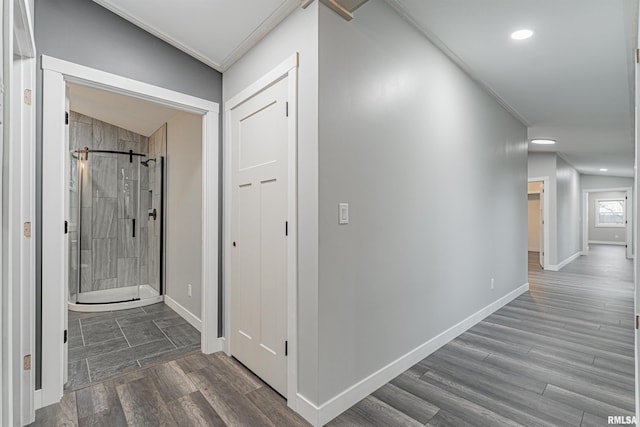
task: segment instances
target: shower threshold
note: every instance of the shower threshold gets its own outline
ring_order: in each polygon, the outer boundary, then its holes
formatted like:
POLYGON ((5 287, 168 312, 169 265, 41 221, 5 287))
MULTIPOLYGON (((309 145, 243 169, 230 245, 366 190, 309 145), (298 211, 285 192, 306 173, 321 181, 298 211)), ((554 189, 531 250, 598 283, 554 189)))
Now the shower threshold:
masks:
POLYGON ((141 285, 138 293, 138 287, 134 286, 101 290, 88 292, 81 294, 81 302, 75 303, 68 302, 68 309, 72 311, 85 312, 93 312, 119 310, 140 307, 164 301, 163 296, 158 294, 156 290, 149 285, 141 285), (117 302, 109 302, 107 301, 119 301, 117 302))

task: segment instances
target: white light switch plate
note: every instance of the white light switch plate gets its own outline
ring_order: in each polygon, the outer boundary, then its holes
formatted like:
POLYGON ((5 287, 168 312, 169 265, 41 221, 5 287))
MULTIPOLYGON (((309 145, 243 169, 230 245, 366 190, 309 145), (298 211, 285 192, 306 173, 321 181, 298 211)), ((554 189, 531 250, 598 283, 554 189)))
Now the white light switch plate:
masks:
POLYGON ((339 224, 341 225, 350 223, 349 222, 349 207, 348 203, 339 203, 339 224))

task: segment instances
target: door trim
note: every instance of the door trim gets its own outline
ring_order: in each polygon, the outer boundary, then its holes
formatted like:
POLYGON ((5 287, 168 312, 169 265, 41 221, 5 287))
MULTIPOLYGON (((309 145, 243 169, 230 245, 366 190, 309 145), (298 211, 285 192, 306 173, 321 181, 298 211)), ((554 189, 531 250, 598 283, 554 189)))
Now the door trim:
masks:
POLYGON ((287 338, 288 342, 287 373, 287 403, 290 408, 296 411, 297 381, 297 358, 298 354, 297 339, 297 176, 297 84, 298 52, 284 61, 271 71, 228 100, 224 105, 225 126, 224 131, 224 228, 223 234, 224 282, 224 318, 225 352, 230 355, 231 341, 230 326, 231 290, 230 275, 231 269, 231 217, 232 211, 231 196, 232 192, 231 175, 232 168, 231 155, 231 110, 250 98, 283 78, 288 77, 288 96, 289 108, 288 141, 288 206, 289 234, 287 254, 288 272, 287 308, 287 338))
POLYGON ((220 107, 217 103, 55 58, 42 55, 43 81, 43 110, 42 123, 43 141, 42 204, 48 211, 43 217, 42 238, 42 300, 48 302, 42 306, 42 353, 47 355, 47 364, 42 367, 42 405, 46 406, 59 401, 63 394, 62 364, 63 360, 64 300, 66 281, 64 274, 64 256, 62 249, 65 237, 61 229, 65 218, 64 204, 64 183, 66 147, 64 118, 65 88, 67 82, 122 94, 202 116, 202 236, 203 261, 202 266, 202 319, 201 350, 205 353, 211 353, 222 349, 222 343, 218 336, 218 232, 219 216, 218 177, 219 163, 218 116, 220 107))
POLYGON ((543 247, 542 249, 544 253, 543 260, 544 265, 541 267, 545 270, 549 269, 550 264, 549 261, 549 249, 550 245, 549 238, 550 234, 549 233, 550 228, 549 219, 549 184, 550 180, 548 176, 543 177, 532 177, 528 178, 528 182, 543 182, 543 192, 541 196, 543 207, 543 219, 544 223, 542 228, 543 238, 543 247))
POLYGON ((625 228, 625 244, 627 247, 625 253, 626 258, 631 259, 636 251, 633 242, 633 229, 634 225, 633 220, 633 189, 630 187, 616 187, 612 188, 582 189, 583 196, 582 223, 583 227, 582 240, 582 255, 587 255, 589 248, 589 226, 588 222, 589 204, 589 193, 608 192, 624 192, 627 198, 625 202, 625 218, 627 221, 625 228))

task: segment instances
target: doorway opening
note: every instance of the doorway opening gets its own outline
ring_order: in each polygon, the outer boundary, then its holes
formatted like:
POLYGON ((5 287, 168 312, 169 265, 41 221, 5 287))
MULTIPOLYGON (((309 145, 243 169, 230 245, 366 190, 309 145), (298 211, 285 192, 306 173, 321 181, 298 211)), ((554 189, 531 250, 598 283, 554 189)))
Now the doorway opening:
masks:
POLYGON ((43 55, 43 204, 48 210, 42 221, 43 275, 42 352, 35 355, 38 360, 46 353, 47 363, 42 365, 41 407, 60 401, 66 381, 71 386, 104 378, 187 350, 198 349, 210 354, 223 348, 218 336, 217 244, 218 240, 218 107, 215 103, 43 55))
POLYGON ((548 229, 549 225, 548 216, 548 207, 547 194, 544 189, 547 188, 548 178, 529 178, 528 183, 528 248, 529 270, 542 269, 546 269, 548 261, 548 229))
POLYGON ((599 250, 604 246, 618 246, 618 249, 610 248, 608 252, 617 254, 624 258, 631 259, 634 255, 633 239, 632 202, 632 188, 612 188, 608 189, 583 190, 583 255, 588 255, 597 245, 599 250))
POLYGON ((201 275, 189 273, 201 271, 202 251, 197 245, 189 248, 179 247, 192 226, 201 227, 202 188, 200 165, 202 117, 121 95, 67 83, 68 103, 68 201, 66 207, 68 246, 67 260, 68 266, 67 373, 65 387, 71 389, 171 357, 175 357, 200 348, 200 314, 201 275), (167 187, 166 164, 171 168, 171 192, 167 187), (165 222, 166 206, 172 209, 171 221, 165 222), (188 258, 182 258, 175 252, 188 251, 188 258), (187 182, 174 183, 184 176, 188 176, 187 182), (136 111, 145 111, 144 117, 136 117, 136 111), (175 204, 187 206, 176 210, 175 204), (187 192, 197 197, 184 197, 187 192), (167 283, 167 274, 173 281, 167 283))

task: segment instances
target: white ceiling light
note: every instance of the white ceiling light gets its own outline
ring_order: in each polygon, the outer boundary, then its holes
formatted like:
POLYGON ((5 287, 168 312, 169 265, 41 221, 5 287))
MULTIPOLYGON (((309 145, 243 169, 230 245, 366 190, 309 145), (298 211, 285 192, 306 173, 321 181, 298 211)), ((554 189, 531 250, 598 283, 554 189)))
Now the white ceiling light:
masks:
POLYGON ((533 144, 546 145, 551 145, 556 143, 556 140, 550 139, 533 139, 530 142, 533 144))
POLYGON ((524 40, 529 38, 533 35, 533 31, 529 29, 522 29, 516 31, 511 34, 511 38, 514 40, 524 40))
POLYGON ((601 173, 602 172, 605 172, 609 170, 606 168, 600 168, 601 173))

